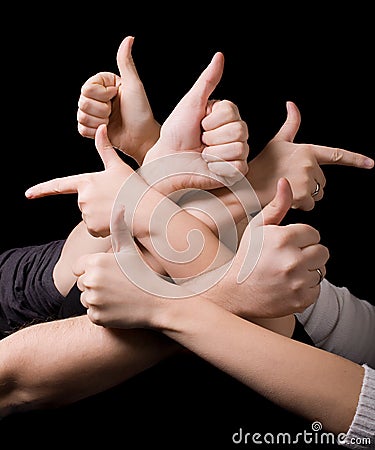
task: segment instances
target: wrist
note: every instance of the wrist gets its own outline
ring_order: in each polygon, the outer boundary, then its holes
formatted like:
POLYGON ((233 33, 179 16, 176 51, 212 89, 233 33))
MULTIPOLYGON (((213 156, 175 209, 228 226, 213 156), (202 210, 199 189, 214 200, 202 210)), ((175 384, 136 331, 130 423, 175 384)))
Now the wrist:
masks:
POLYGON ((170 337, 174 338, 179 334, 189 333, 194 325, 199 327, 199 312, 202 307, 209 302, 205 300, 199 295, 195 295, 190 297, 185 298, 167 299, 163 299, 153 313, 151 321, 152 328, 170 337))
POLYGON ((274 191, 271 190, 269 184, 269 177, 264 177, 264 170, 261 170, 261 167, 258 167, 256 163, 257 158, 249 163, 249 169, 246 177, 248 181, 251 185, 257 197, 260 204, 261 208, 265 207, 272 199, 276 191, 276 186, 274 187, 274 191))
POLYGON ((153 119, 152 125, 151 125, 144 141, 140 146, 139 153, 140 151, 140 161, 139 165, 141 166, 147 154, 150 150, 158 142, 160 135, 160 130, 161 126, 157 121, 153 119))

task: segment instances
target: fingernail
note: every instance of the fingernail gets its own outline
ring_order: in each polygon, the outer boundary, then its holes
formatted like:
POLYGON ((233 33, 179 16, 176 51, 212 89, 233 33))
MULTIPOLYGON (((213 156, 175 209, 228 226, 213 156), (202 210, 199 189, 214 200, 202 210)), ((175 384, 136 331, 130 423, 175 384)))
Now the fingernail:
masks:
POLYGON ((33 195, 33 191, 30 187, 30 189, 27 189, 25 193, 26 198, 27 197, 31 197, 33 195))
POLYGON ((364 161, 364 166, 368 168, 372 168, 374 165, 374 160, 370 159, 371 158, 366 158, 364 161))

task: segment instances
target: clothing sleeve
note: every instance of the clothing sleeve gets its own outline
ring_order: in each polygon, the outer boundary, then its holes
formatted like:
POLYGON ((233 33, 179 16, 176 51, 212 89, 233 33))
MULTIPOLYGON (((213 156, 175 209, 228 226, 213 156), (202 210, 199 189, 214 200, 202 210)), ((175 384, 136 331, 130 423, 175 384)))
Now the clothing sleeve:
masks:
POLYGON ((302 324, 316 346, 328 351, 339 355, 359 364, 367 364, 375 369, 375 305, 354 296, 347 288, 334 286, 328 280, 322 279, 320 294, 316 302, 301 313, 295 315, 302 324))
POLYGON ((44 244, 10 249, 0 254, 0 335, 4 337, 25 326, 37 323, 55 319, 64 298, 55 285, 53 278, 53 271, 61 253, 66 240, 56 240, 44 244))
POLYGON ((375 448, 375 370, 365 365, 363 365, 365 372, 364 378, 358 403, 355 415, 349 430, 344 439, 340 441, 343 446, 354 449, 369 450, 375 448))

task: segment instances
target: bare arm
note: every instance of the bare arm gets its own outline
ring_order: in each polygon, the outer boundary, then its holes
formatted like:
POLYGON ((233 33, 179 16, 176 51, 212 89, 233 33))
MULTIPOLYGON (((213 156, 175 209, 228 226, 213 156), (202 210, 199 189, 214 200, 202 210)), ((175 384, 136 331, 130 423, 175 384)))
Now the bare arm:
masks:
POLYGON ((0 417, 5 416, 17 411, 54 407, 68 404, 110 388, 145 370, 178 351, 179 346, 163 336, 152 331, 140 330, 112 330, 92 324, 86 315, 73 318, 34 325, 23 329, 0 341, 0 417))
POLYGON ((209 362, 282 407, 302 416, 311 421, 319 420, 325 429, 337 433, 347 432, 355 414, 363 379, 364 371, 361 366, 336 355, 285 337, 246 321, 209 302, 195 299, 191 301, 170 302, 169 307, 164 310, 158 326, 164 333, 209 362))

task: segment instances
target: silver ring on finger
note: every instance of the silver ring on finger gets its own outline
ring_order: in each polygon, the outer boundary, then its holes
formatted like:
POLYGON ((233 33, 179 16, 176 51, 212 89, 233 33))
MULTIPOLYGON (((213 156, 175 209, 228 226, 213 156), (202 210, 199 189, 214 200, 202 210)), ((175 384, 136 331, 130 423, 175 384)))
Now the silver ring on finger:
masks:
POLYGON ((317 284, 318 286, 321 283, 324 277, 322 272, 321 269, 317 268, 318 269, 315 269, 319 276, 319 280, 317 284))
POLYGON ((319 182, 316 182, 316 186, 314 191, 313 191, 311 195, 313 198, 319 194, 321 186, 319 182))

